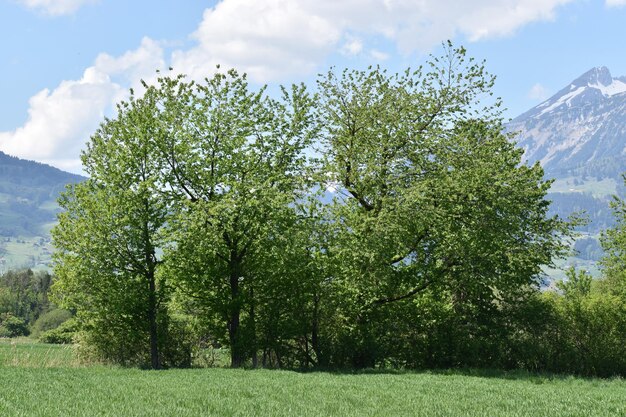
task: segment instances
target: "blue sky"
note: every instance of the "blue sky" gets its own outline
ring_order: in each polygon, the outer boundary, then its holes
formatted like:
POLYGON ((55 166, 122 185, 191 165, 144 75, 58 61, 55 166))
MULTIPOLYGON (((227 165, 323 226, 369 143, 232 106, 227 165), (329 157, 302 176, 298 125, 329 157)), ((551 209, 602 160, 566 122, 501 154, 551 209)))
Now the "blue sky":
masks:
POLYGON ((394 71, 418 65, 446 39, 466 47, 470 56, 487 61, 487 69, 498 77, 494 92, 503 99, 509 117, 514 117, 536 105, 594 66, 607 66, 615 76, 626 75, 626 0, 219 0, 0 0, 0 150, 21 157, 45 162, 67 170, 80 172, 79 151, 105 115, 110 115, 115 102, 124 98, 128 88, 154 76, 156 69, 172 67, 193 77, 209 76, 217 62, 248 73, 254 82, 274 84, 314 80, 315 74, 331 67, 360 67, 375 63, 394 71))

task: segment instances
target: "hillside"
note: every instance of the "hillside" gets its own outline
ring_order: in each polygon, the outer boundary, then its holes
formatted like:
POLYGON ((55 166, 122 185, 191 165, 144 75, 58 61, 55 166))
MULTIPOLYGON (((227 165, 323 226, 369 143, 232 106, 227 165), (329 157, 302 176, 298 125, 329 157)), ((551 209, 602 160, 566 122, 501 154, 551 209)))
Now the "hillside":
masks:
POLYGON ((586 72, 563 88, 552 97, 512 120, 507 126, 508 131, 519 132, 518 145, 525 150, 524 158, 530 162, 541 162, 547 177, 555 180, 549 197, 553 202, 551 211, 565 217, 574 212, 585 211, 590 221, 588 225, 579 229, 584 233, 577 243, 578 256, 569 260, 570 264, 596 271, 595 263, 602 255, 598 240, 601 231, 615 223, 609 205, 613 195, 624 197, 626 193, 621 176, 626 169, 626 77, 613 77, 607 67, 597 67, 586 72))
POLYGON ((67 184, 79 182, 83 180, 81 176, 65 172, 47 165, 10 156, 0 152, 0 271, 11 268, 20 267, 45 267, 49 262, 51 249, 49 245, 49 231, 56 218, 58 207, 56 200, 59 194, 67 184))
POLYGON ((519 144, 525 151, 525 157, 531 161, 540 161, 547 174, 562 178, 569 176, 591 176, 599 178, 616 178, 623 172, 626 165, 626 77, 613 78, 606 67, 598 67, 590 70, 559 91, 552 97, 516 118, 509 125, 510 130, 521 132, 519 144))

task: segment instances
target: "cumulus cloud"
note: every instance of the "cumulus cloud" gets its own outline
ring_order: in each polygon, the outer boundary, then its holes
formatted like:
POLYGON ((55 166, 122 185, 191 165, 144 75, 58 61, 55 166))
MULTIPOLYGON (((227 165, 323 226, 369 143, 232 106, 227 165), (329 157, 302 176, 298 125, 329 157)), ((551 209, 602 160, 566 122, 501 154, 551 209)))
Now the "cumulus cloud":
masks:
POLYGON ((383 61, 389 59, 389 54, 386 53, 375 49, 373 49, 369 51, 369 53, 371 58, 377 61, 383 61))
POLYGON ((532 86, 528 93, 528 96, 530 99, 542 101, 548 98, 549 96, 549 91, 542 85, 538 83, 532 86))
POLYGON ((125 97, 129 83, 136 84, 140 78, 151 78, 157 69, 163 67, 163 52, 157 43, 145 37, 138 49, 116 58, 102 53, 96 60, 94 65, 86 69, 80 79, 63 81, 54 90, 44 89, 31 98, 29 102, 28 119, 24 125, 12 131, 0 133, 0 150, 19 157, 41 161, 74 172, 80 172, 79 153, 90 135, 117 101, 125 97))
POLYGON ((172 64, 175 69, 182 71, 195 78, 202 78, 213 72, 216 64, 220 64, 226 67, 235 67, 246 72, 254 79, 259 81, 276 80, 286 76, 311 72, 341 38, 341 28, 325 17, 311 13, 306 1, 297 2, 288 0, 262 0, 251 2, 247 0, 225 0, 206 10, 199 28, 192 36, 198 43, 196 47, 186 51, 175 51, 172 57, 172 64))
MULTIPOLYGON (((195 43, 191 48, 174 50, 168 60, 175 70, 196 79, 211 76, 217 64, 247 73, 256 82, 285 81, 315 73, 331 54, 339 52, 347 56, 364 55, 375 61, 383 61, 395 53, 427 52, 443 40, 460 38, 472 41, 508 35, 529 22, 553 19, 559 7, 574 0, 438 0, 223 0, 205 10, 201 22, 191 36, 195 43), (391 49, 379 50, 375 45, 392 45, 391 49)), ((155 69, 165 67, 163 49, 154 41, 145 38, 140 47, 117 57, 104 54, 97 57, 93 65, 85 70, 81 79, 64 81, 55 88, 43 90, 31 98, 28 119, 24 125, 10 132, 0 132, 0 149, 20 157, 45 161, 66 169, 77 170, 79 150, 115 102, 123 97, 129 86, 136 86, 141 78, 153 78, 155 69)), ((51 15, 71 14, 83 5, 98 0, 15 0, 51 15)), ((608 5, 616 5, 626 0, 606 0, 608 5)), ((533 92, 537 98, 542 91, 533 92)))
POLYGON ((363 48, 363 41, 360 39, 355 37, 349 36, 340 51, 345 55, 349 56, 353 56, 357 55, 362 52, 363 48))
MULTIPOLYGON (((417 51, 428 51, 443 40, 462 36, 471 41, 510 35, 525 24, 535 21, 554 19, 557 8, 575 0, 476 0, 469 2, 454 0, 259 0, 223 0, 214 7, 206 10, 199 28, 193 35, 198 45, 188 50, 175 52, 172 61, 173 68, 199 78, 209 75, 218 63, 228 67, 236 67, 248 73, 252 79, 262 82, 279 80, 287 76, 311 73, 328 54, 337 50, 346 55, 356 55, 366 48, 362 38, 381 36, 395 44, 401 53, 407 54, 417 51)), ((382 58, 381 54, 369 54, 376 59, 382 58)))
POLYGON ((99 0, 16 0, 20 3, 29 8, 42 12, 47 15, 53 16, 57 16, 73 14, 75 12, 81 7, 86 4, 97 2, 99 0))

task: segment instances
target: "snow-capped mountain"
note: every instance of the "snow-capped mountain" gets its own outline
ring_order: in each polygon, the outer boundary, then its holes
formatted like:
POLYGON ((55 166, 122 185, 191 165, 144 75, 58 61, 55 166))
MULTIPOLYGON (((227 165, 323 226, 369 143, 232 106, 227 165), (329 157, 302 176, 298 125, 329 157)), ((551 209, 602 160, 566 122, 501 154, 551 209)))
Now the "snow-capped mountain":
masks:
POLYGON ((547 100, 511 121, 507 126, 507 130, 521 133, 517 138, 519 146, 525 150, 525 158, 531 162, 540 161, 549 176, 563 176, 578 172, 582 169, 585 175, 618 177, 621 172, 626 171, 626 77, 614 78, 606 67, 596 67, 581 76, 547 100), (602 175, 595 175, 593 170, 600 170, 602 175))

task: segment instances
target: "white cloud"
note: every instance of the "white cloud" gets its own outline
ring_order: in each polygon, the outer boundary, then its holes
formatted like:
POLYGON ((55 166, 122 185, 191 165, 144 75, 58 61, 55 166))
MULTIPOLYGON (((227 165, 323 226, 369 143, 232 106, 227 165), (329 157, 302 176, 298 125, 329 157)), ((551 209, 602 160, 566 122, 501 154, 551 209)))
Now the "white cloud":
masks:
POLYGON ((528 96, 530 99, 542 101, 548 98, 549 96, 549 91, 542 85, 538 83, 532 86, 528 93, 528 96))
MULTIPOLYGON (((443 40, 461 38, 459 43, 509 35, 529 22, 553 19, 558 8, 574 0, 307 0, 222 0, 204 11, 202 22, 191 36, 197 43, 191 48, 174 50, 169 63, 178 72, 185 73, 196 79, 210 76, 218 63, 227 68, 234 67, 259 82, 284 81, 315 73, 330 55, 338 52, 348 56, 367 54, 373 61, 382 61, 394 54, 393 48, 375 49, 374 45, 394 45, 399 53, 427 52, 443 40)), ((44 161, 76 171, 79 150, 114 103, 125 95, 128 87, 137 85, 141 77, 155 77, 154 69, 165 67, 162 48, 153 41, 145 38, 139 48, 117 57, 101 54, 79 80, 62 81, 56 88, 43 90, 31 98, 28 119, 24 125, 10 132, 0 132, 0 149, 17 156, 44 161)), ((16 0, 27 6, 51 15, 60 15, 74 12, 83 5, 98 0, 16 0)), ((616 5, 626 0, 606 0, 608 5, 616 5)))
POLYGON ((252 2, 248 0, 225 0, 206 10, 201 24, 192 37, 198 41, 197 46, 187 51, 178 51, 173 54, 172 65, 176 70, 184 72, 195 78, 202 78, 214 72, 215 65, 220 64, 226 67, 235 67, 247 73, 257 81, 276 80, 286 76, 311 72, 341 38, 341 28, 325 17, 311 13, 306 1, 297 2, 288 0, 260 0, 252 2))
POLYGON ((377 61, 383 61, 389 59, 389 54, 386 53, 375 49, 371 49, 369 53, 371 58, 377 61))
POLYGON ((349 56, 353 56, 357 55, 361 53, 363 49, 363 42, 361 39, 351 36, 349 36, 341 49, 342 54, 349 56))
POLYGON ((605 4, 609 7, 617 7, 626 5, 626 0, 606 0, 605 4))
MULTIPOLYGON (((223 0, 214 7, 206 9, 201 25, 193 35, 198 44, 189 50, 173 53, 172 64, 176 70, 200 78, 211 74, 218 63, 226 67, 235 67, 249 74, 253 80, 263 82, 283 79, 290 76, 312 73, 330 52, 338 51, 346 55, 356 55, 366 48, 362 38, 381 36, 394 44, 403 54, 418 51, 426 52, 446 39, 452 39, 460 35, 471 41, 510 35, 525 24, 535 21, 554 19, 556 8, 575 0, 476 0, 470 1, 448 0, 257 0, 223 0)), ((383 55, 370 53, 378 61, 383 55)))
POLYGON ((0 150, 19 157, 45 162, 61 168, 76 172, 80 171, 79 153, 85 143, 106 114, 116 102, 126 96, 129 83, 136 84, 141 77, 152 77, 156 68, 163 68, 162 50, 155 41, 145 38, 138 49, 129 52, 117 58, 103 54, 98 57, 94 65, 86 69, 80 79, 63 81, 54 90, 44 89, 32 97, 29 102, 28 119, 24 125, 12 131, 0 133, 0 150))
POLYGON ((99 0, 16 0, 20 3, 29 8, 42 12, 47 15, 53 16, 57 16, 73 14, 75 12, 81 7, 86 4, 97 2, 99 0))

